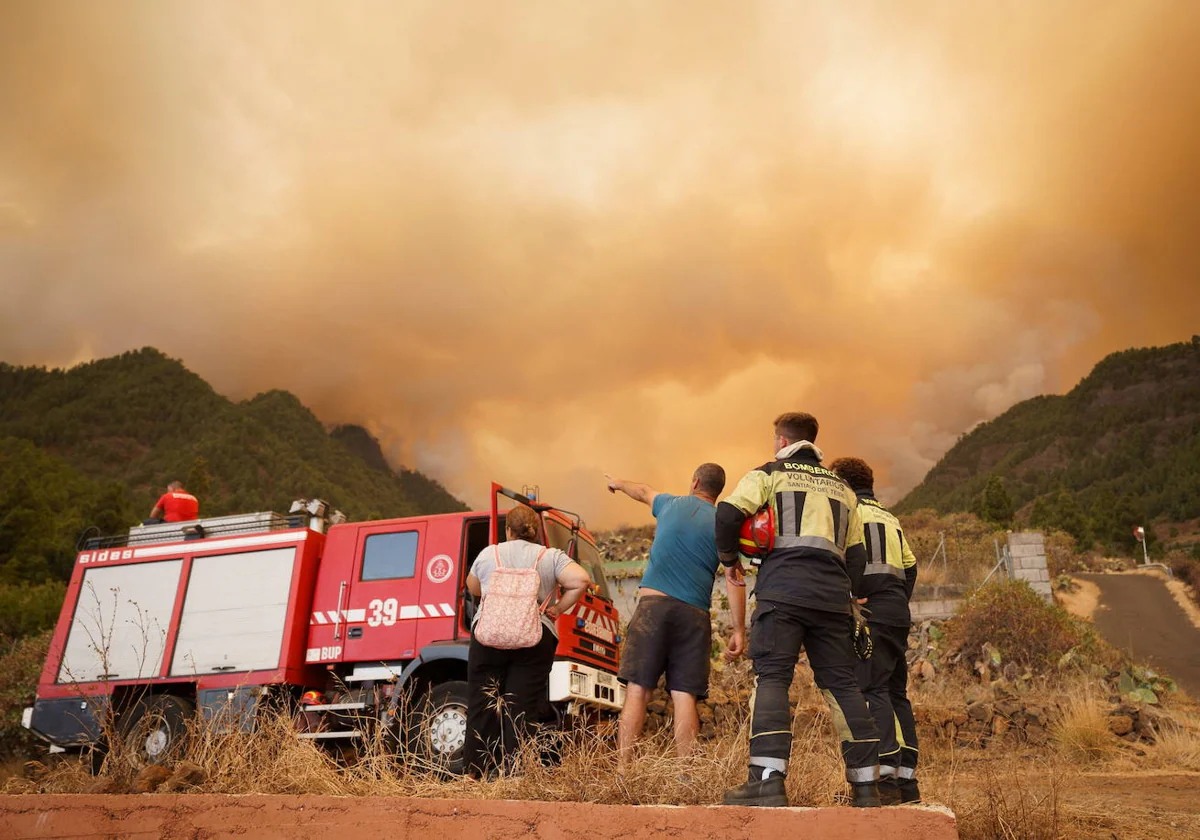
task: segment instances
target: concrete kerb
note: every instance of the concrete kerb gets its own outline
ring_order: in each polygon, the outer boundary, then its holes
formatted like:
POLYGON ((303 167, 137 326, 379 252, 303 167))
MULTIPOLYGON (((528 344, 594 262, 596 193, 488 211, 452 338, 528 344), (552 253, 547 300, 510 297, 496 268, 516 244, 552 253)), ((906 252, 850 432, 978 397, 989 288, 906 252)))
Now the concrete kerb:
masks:
POLYGON ((24 838, 142 836, 249 836, 269 840, 352 831, 376 832, 385 825, 391 837, 449 840, 555 838, 574 840, 605 838, 674 838, 682 836, 714 836, 734 840, 779 836, 800 836, 834 840, 858 840, 870 836, 886 836, 891 840, 956 840, 958 836, 955 814, 941 806, 908 806, 876 809, 828 808, 755 808, 712 806, 620 806, 573 802, 424 799, 389 797, 165 795, 75 795, 0 795, 0 835, 24 838))

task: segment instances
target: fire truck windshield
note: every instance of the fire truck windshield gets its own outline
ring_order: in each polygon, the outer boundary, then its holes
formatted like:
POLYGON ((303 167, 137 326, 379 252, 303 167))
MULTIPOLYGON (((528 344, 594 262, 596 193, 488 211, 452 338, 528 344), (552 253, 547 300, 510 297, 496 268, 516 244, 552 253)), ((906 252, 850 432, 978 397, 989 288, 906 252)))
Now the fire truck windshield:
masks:
POLYGON ((581 537, 576 538, 573 551, 569 549, 572 538, 572 532, 570 528, 551 516, 543 516, 549 545, 568 552, 575 560, 587 570, 598 590, 600 595, 607 599, 611 600, 601 558, 595 545, 581 537))

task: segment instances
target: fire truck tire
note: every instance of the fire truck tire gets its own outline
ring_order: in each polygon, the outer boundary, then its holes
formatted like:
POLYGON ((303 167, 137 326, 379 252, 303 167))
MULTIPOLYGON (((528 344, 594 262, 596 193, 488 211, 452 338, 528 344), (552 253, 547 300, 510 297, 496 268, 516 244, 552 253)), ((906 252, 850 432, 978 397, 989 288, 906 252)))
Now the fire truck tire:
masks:
POLYGON ((156 695, 139 699, 126 714, 121 729, 127 746, 138 761, 144 764, 162 764, 179 758, 186 744, 189 723, 195 715, 195 706, 190 700, 170 695, 156 695))
POLYGON ((426 702, 422 703, 418 719, 410 730, 415 742, 412 746, 413 750, 450 774, 457 775, 463 773, 463 749, 467 729, 466 718, 468 697, 466 681, 448 681, 434 686, 430 689, 426 702))

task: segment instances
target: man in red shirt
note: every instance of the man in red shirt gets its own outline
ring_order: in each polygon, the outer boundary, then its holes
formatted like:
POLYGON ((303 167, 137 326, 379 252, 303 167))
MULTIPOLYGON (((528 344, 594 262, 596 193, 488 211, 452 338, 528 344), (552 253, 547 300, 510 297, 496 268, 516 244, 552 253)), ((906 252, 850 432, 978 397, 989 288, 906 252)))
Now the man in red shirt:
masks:
POLYGON ((152 524, 164 522, 178 522, 198 519, 199 501, 192 495, 186 492, 182 483, 178 481, 172 481, 167 488, 167 492, 162 495, 152 510, 149 519, 143 524, 152 524))

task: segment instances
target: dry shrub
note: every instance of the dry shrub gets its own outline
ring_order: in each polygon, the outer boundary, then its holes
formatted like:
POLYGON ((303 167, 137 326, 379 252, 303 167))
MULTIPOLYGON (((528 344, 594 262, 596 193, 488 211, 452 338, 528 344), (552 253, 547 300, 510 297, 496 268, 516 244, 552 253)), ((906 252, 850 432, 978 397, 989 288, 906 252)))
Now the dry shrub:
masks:
POLYGON ((1063 757, 1070 761, 1081 764, 1092 764, 1113 756, 1117 749, 1115 740, 1108 727, 1109 717, 1107 710, 1100 700, 1089 693, 1084 693, 1069 697, 1063 707, 1062 715, 1051 727, 1052 738, 1063 757))
POLYGON ((917 558, 920 566, 921 585, 954 584, 976 585, 981 582, 996 561, 994 540, 999 539, 1002 545, 1006 539, 1004 532, 968 513, 939 514, 934 510, 922 509, 901 517, 905 537, 917 558), (944 535, 946 546, 945 561, 940 556, 936 563, 929 563, 944 535))
POLYGON ((37 739, 22 726, 21 719, 23 708, 33 704, 38 678, 46 658, 52 632, 48 631, 37 635, 13 640, 0 636, 0 760, 30 758, 36 751, 37 739))
POLYGON ((1014 756, 1002 761, 992 761, 985 765, 978 786, 969 798, 951 797, 949 801, 957 816, 960 837, 964 840, 1058 840, 1062 837, 1065 825, 1062 801, 1062 787, 1063 774, 1060 768, 1052 764, 1040 764, 1033 772, 1024 759, 1014 756))
POLYGON ((1067 652, 1075 648, 1090 657, 1107 655, 1104 646, 1090 626, 1075 619, 1061 607, 1047 603, 1023 581, 1000 581, 980 588, 965 601, 958 615, 947 624, 948 649, 962 650, 972 659, 989 643, 998 650, 1005 662, 1038 672, 1052 672, 1067 652))

